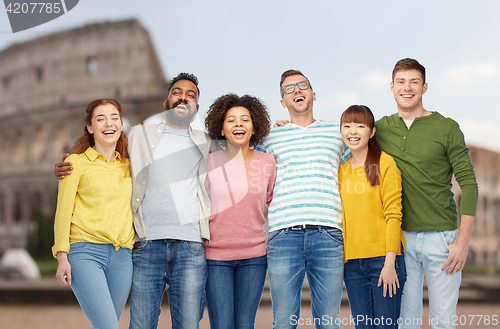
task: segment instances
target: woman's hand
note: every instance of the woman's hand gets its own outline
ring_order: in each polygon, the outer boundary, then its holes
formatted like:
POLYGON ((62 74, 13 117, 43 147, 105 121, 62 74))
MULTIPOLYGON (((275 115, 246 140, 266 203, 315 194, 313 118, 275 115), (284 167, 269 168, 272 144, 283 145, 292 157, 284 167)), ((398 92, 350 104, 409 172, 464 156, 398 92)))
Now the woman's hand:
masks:
POLYGON ((396 252, 386 252, 386 258, 385 263, 380 275, 378 283, 378 286, 384 285, 383 288, 383 296, 386 297, 388 291, 390 297, 396 294, 396 289, 400 287, 399 281, 397 275, 395 268, 395 262, 396 252))
POLYGON ((58 268, 56 273, 56 277, 61 286, 71 285, 71 266, 67 259, 67 253, 61 251, 57 253, 58 264, 58 268))

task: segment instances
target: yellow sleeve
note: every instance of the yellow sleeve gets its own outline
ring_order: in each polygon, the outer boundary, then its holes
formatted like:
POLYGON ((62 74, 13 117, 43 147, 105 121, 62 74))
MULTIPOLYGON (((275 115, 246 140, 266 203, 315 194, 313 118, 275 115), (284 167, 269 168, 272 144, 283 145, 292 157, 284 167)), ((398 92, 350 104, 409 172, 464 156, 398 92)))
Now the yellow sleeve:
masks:
POLYGON ((380 185, 381 191, 381 198, 383 206, 384 214, 386 221, 386 251, 392 251, 398 253, 400 249, 401 241, 402 202, 402 196, 401 175, 393 158, 386 154, 382 154, 381 159, 381 181, 380 185))
POLYGON ((74 169, 71 173, 59 182, 58 198, 57 203, 57 208, 55 217, 54 230, 55 243, 52 249, 53 256, 57 259, 57 252, 62 251, 69 253, 70 245, 69 239, 70 235, 71 223, 77 191, 79 186, 83 163, 80 160, 79 155, 73 154, 66 159, 67 162, 72 162, 74 169))

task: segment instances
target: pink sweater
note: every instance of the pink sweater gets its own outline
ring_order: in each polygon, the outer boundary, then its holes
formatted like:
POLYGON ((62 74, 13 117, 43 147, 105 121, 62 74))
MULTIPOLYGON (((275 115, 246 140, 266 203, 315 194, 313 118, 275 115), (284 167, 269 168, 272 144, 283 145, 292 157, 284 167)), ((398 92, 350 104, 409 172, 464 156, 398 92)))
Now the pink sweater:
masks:
POLYGON ((205 258, 215 260, 233 260, 253 258, 262 256, 266 254, 266 234, 264 230, 265 223, 264 210, 271 202, 276 175, 276 165, 274 157, 270 154, 254 151, 252 159, 245 161, 232 161, 228 159, 219 151, 209 155, 207 166, 208 173, 205 185, 211 200, 211 214, 209 224, 211 238, 209 243, 205 240, 205 258))

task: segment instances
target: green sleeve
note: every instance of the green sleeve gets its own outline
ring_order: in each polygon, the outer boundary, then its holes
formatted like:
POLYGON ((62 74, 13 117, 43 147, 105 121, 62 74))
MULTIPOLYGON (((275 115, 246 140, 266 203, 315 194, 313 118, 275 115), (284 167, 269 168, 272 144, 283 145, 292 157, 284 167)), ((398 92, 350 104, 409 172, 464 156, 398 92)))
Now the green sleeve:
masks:
POLYGON ((455 123, 449 131, 447 143, 447 154, 448 160, 452 167, 455 178, 461 189, 462 193, 460 205, 460 213, 463 215, 475 216, 478 197, 478 187, 473 166, 470 159, 469 150, 465 144, 464 136, 457 123, 455 123))

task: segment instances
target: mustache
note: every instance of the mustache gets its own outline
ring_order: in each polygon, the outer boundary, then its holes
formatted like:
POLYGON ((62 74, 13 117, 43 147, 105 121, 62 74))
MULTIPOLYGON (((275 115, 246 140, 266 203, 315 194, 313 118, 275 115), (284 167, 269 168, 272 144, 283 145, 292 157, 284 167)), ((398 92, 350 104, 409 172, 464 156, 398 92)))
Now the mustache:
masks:
POLYGON ((173 106, 167 108, 167 110, 173 109, 177 107, 182 104, 186 106, 189 111, 191 110, 191 105, 185 100, 180 100, 176 102, 172 105, 173 106))

